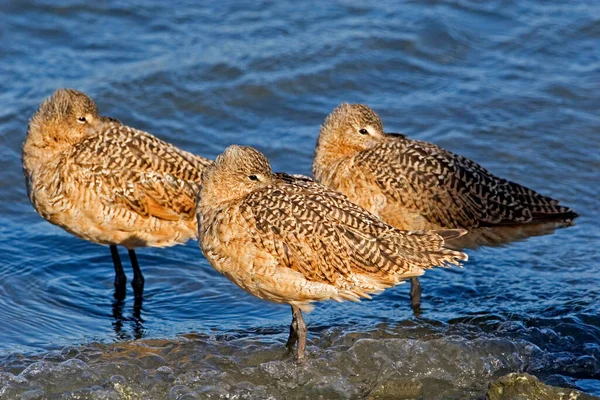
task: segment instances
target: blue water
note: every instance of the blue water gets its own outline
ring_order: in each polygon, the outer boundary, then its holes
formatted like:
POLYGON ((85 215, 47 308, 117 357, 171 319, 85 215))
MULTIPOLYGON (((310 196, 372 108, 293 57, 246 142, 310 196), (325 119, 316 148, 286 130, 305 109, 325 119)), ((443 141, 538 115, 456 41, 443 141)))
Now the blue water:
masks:
POLYGON ((600 207, 600 117, 598 113, 600 78, 600 3, 592 1, 419 1, 257 2, 133 1, 4 1, 0 3, 0 252, 0 373, 14 357, 39 357, 67 346, 100 345, 136 339, 175 339, 180 335, 233 335, 241 340, 226 345, 243 353, 246 341, 256 340, 252 353, 283 344, 290 319, 290 309, 253 298, 216 273, 203 257, 195 242, 169 249, 141 249, 137 254, 146 278, 146 296, 142 310, 134 310, 131 288, 124 305, 113 303, 113 269, 108 248, 81 241, 38 217, 27 199, 19 156, 28 120, 41 101, 59 86, 83 90, 96 100, 101 112, 136 128, 146 130, 189 151, 213 158, 232 142, 257 147, 268 155, 275 170, 309 175, 317 132, 326 115, 341 102, 363 102, 378 110, 388 131, 400 131, 412 137, 431 141, 477 161, 496 174, 555 197, 581 214, 576 226, 505 247, 471 252, 465 269, 435 270, 422 277, 424 315, 415 318, 409 308, 407 284, 359 304, 322 303, 307 318, 315 358, 328 352, 327 344, 350 330, 372 339, 381 334, 411 338, 426 343, 430 337, 487 340, 493 354, 497 339, 534 346, 541 354, 535 366, 507 367, 506 372, 525 369, 551 383, 574 386, 600 396, 600 207))

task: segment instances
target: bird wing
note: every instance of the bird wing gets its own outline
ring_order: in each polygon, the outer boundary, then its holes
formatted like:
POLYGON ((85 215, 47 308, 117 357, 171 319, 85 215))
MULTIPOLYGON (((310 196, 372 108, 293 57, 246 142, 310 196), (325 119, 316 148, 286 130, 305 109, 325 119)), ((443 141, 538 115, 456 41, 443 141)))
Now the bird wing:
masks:
POLYGON ((577 216, 569 208, 560 206, 556 200, 541 195, 530 189, 518 184, 495 176, 475 162, 430 143, 408 139, 401 136, 390 136, 389 140, 362 152, 356 158, 357 167, 365 169, 385 194, 406 208, 417 211, 429 221, 445 227, 456 228, 460 227, 469 228, 481 226, 527 223, 540 218, 554 217, 577 216))
POLYGON ((400 231, 384 223, 370 213, 349 201, 347 197, 314 182, 309 178, 276 173, 274 184, 252 193, 245 198, 242 204, 243 214, 251 226, 259 232, 252 237, 258 247, 276 255, 280 264, 301 273, 309 280, 339 285, 341 281, 347 281, 355 274, 368 275, 388 284, 398 283, 400 276, 409 274, 418 275, 425 269, 438 265, 457 264, 459 259, 467 259, 465 254, 443 249, 444 239, 434 232, 412 232, 400 231))
POLYGON ((198 191, 202 171, 210 161, 181 150, 145 132, 136 130, 120 124, 113 124, 101 132, 97 132, 75 146, 70 155, 70 167, 78 170, 80 179, 87 181, 89 189, 96 191, 100 199, 114 207, 121 207, 146 217, 154 217, 165 220, 194 219, 195 197, 198 191))

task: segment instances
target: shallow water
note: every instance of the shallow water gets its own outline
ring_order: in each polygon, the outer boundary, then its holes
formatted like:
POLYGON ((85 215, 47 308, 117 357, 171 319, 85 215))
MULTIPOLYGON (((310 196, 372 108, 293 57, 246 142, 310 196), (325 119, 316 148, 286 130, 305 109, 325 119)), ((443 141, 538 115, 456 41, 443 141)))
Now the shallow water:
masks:
POLYGON ((128 390, 144 398, 217 397, 221 394, 279 398, 284 396, 365 397, 386 381, 418 386, 423 398, 481 398, 489 380, 509 372, 529 371, 548 383, 571 386, 600 396, 599 238, 600 128, 597 91, 600 86, 600 5, 596 2, 470 1, 377 2, 341 1, 336 3, 230 2, 201 6, 192 1, 162 2, 97 2, 8 0, 0 4, 0 155, 0 305, 0 398, 78 397, 117 398, 128 390), (296 369, 282 349, 290 319, 289 309, 250 297, 214 271, 193 242, 171 249, 143 249, 137 252, 147 281, 143 308, 135 309, 131 289, 123 305, 112 300, 113 269, 108 248, 83 242, 42 220, 28 203, 20 165, 20 149, 28 120, 39 103, 57 87, 75 87, 95 97, 102 113, 151 132, 183 148, 213 158, 231 142, 254 146, 267 153, 275 170, 308 174, 320 122, 342 101, 367 103, 380 113, 388 130, 431 141, 474 159, 497 174, 557 198, 582 214, 574 227, 506 247, 472 252, 464 269, 434 270, 422 277, 424 314, 412 315, 406 284, 360 304, 321 303, 309 317, 309 363, 296 369))

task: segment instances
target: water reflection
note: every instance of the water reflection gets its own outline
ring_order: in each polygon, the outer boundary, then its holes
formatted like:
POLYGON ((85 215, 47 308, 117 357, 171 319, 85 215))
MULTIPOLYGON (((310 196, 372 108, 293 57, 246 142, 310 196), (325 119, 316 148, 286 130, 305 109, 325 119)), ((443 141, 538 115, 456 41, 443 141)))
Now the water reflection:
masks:
POLYGON ((112 323, 116 338, 123 340, 140 339, 144 337, 146 333, 144 326, 144 320, 141 315, 143 308, 143 298, 136 298, 133 305, 131 317, 123 317, 123 309, 126 303, 125 303, 124 299, 117 299, 112 302, 112 315, 114 320, 112 323), (131 330, 131 334, 127 328, 124 332, 124 323, 129 323, 129 327, 131 330))

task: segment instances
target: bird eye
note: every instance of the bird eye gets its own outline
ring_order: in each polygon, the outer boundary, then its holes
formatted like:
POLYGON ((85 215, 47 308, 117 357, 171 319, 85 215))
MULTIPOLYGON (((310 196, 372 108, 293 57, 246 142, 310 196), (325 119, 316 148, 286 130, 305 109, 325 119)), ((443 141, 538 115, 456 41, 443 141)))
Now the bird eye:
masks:
POLYGON ((252 175, 248 176, 249 179, 253 181, 257 181, 259 180, 257 176, 255 175, 252 175))
POLYGON ((359 132, 360 134, 364 135, 368 134, 368 131, 367 130, 363 128, 364 129, 360 129, 359 132))
POLYGON ((80 123, 85 123, 87 122, 85 117, 78 117, 77 120, 80 123))

